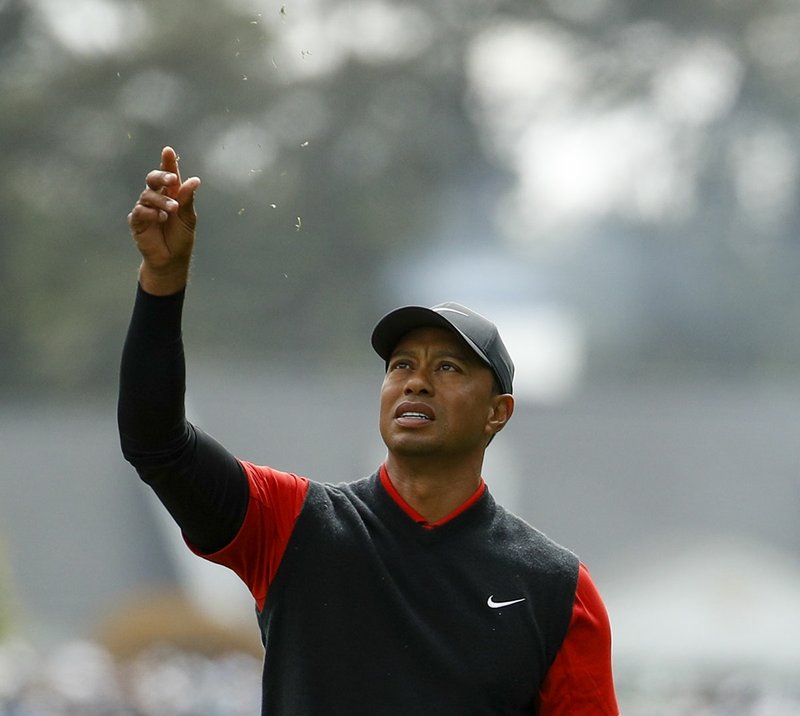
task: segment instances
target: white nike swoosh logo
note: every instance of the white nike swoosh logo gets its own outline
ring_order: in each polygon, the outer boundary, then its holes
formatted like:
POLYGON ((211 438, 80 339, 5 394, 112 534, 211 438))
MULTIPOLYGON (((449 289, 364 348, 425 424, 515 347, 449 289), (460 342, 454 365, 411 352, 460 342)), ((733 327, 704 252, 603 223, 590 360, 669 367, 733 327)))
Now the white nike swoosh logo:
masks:
POLYGON ((494 595, 490 595, 487 601, 487 605, 491 608, 496 609, 508 606, 525 601, 525 598, 521 598, 513 600, 508 601, 498 602, 494 601, 494 595))

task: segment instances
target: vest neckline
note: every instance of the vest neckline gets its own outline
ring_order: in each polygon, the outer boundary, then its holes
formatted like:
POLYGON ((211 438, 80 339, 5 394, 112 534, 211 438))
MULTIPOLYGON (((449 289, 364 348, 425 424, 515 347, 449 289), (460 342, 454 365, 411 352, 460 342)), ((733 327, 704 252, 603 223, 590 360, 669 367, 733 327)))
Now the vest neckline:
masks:
POLYGON ((477 516, 485 511, 478 506, 484 506, 488 508, 493 501, 489 493, 487 485, 482 478, 478 487, 470 497, 455 509, 443 518, 433 523, 429 522, 410 505, 402 496, 391 481, 384 463, 379 469, 375 479, 376 489, 393 507, 401 513, 400 517, 407 524, 412 524, 427 533, 438 533, 454 524, 466 521, 471 522, 470 516, 477 516))

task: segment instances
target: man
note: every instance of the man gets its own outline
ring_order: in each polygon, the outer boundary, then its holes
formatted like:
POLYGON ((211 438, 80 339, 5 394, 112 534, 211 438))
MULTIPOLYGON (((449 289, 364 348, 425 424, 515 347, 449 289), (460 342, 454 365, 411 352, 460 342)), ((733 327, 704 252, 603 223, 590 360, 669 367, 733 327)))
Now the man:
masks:
POLYGON ((142 257, 137 296, 122 359, 118 421, 123 452, 177 521, 192 551, 236 571, 253 594, 265 649, 262 714, 434 715, 525 714, 585 716, 618 714, 610 667, 610 630, 606 611, 586 569, 574 555, 495 504, 481 476, 484 450, 513 415, 513 365, 493 323, 458 304, 400 308, 381 319, 372 335, 372 345, 387 365, 380 398, 380 431, 387 448, 386 462, 371 477, 334 487, 238 459, 185 420, 181 314, 195 234, 194 196, 200 179, 181 180, 175 152, 167 147, 127 220, 142 257))

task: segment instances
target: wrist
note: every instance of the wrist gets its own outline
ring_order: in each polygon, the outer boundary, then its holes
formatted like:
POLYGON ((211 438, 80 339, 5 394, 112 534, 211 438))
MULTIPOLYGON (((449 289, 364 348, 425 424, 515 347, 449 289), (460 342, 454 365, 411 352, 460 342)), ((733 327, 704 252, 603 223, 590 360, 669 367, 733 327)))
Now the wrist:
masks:
POLYGON ((185 289, 188 282, 189 265, 167 269, 157 270, 143 262, 139 270, 139 284, 146 293, 157 296, 166 296, 175 294, 185 289))

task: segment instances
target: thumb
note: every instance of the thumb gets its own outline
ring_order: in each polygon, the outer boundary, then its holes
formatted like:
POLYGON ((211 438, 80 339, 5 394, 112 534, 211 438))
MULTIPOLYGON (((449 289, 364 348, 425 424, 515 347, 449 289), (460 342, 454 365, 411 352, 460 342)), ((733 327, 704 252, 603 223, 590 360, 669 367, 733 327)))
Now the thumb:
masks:
POLYGON ((176 196, 179 206, 178 214, 185 216, 193 216, 195 212, 194 209, 194 198, 197 190, 201 184, 201 180, 197 177, 191 177, 182 183, 179 188, 176 196))

